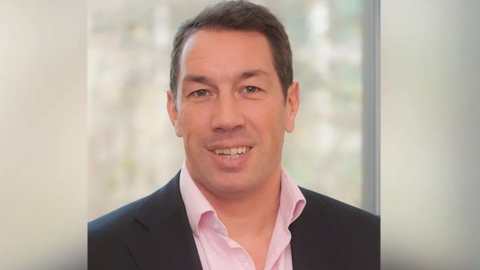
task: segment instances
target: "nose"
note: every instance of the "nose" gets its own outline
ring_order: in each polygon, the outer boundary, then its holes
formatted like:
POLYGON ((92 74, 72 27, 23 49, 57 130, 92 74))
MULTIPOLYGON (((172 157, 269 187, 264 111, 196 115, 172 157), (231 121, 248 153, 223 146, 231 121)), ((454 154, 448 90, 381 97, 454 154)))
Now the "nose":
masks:
POLYGON ((213 117, 211 122, 212 128, 216 130, 220 130, 229 131, 239 127, 244 127, 245 123, 244 113, 241 106, 240 101, 232 94, 228 94, 224 93, 223 95, 220 94, 217 98, 214 106, 214 110, 213 117))

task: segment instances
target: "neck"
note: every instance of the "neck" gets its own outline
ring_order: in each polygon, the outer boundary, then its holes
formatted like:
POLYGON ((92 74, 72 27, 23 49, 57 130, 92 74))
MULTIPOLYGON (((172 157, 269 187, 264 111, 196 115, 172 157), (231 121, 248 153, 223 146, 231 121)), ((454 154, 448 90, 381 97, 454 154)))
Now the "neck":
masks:
POLYGON ((276 222, 280 201, 281 178, 280 171, 279 171, 253 191, 234 197, 224 197, 216 196, 208 192, 203 192, 208 200, 216 211, 219 218, 226 227, 230 238, 237 240, 244 238, 259 237, 269 235, 272 233, 276 222))

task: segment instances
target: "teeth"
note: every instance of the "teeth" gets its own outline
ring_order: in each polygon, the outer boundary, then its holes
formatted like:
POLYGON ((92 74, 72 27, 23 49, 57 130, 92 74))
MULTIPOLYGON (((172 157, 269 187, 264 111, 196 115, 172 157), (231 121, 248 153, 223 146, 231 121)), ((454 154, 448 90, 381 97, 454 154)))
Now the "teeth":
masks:
POLYGON ((232 147, 234 148, 224 149, 215 149, 215 153, 218 155, 222 154, 230 158, 235 158, 249 151, 251 149, 248 147, 232 147))

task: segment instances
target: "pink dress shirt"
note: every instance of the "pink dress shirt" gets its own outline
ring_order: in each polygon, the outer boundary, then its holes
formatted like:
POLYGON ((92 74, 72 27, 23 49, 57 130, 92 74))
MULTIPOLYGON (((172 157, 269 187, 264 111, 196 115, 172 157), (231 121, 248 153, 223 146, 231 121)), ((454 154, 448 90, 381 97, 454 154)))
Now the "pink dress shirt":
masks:
MULTIPOLYGON (((187 214, 201 262, 202 266, 204 270, 246 270, 255 270, 255 266, 252 259, 242 246, 228 237, 228 233, 226 228, 218 218, 216 212, 208 201, 198 188, 192 179, 188 171, 184 161, 180 177, 180 189, 183 200, 185 204, 187 214)), ((290 224, 296 220, 302 212, 306 202, 305 198, 298 187, 285 170, 282 168, 281 177, 281 186, 280 205, 278 214, 268 252, 264 270, 293 270, 292 259, 290 246, 291 234, 288 228, 290 224)))

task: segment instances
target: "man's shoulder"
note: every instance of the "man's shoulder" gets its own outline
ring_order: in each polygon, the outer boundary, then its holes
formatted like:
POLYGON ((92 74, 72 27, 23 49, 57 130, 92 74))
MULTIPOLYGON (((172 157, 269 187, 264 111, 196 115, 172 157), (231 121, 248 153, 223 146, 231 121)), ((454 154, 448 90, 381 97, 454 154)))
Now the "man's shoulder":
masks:
POLYGON ((178 174, 174 178, 165 185, 147 196, 127 204, 119 208, 93 220, 88 223, 88 269, 136 269, 137 267, 128 247, 129 243, 131 244, 142 238, 152 228, 159 224, 174 213, 181 203, 178 186, 178 174))
POLYGON ((345 226, 352 227, 354 224, 354 229, 361 230, 380 231, 380 218, 373 214, 359 208, 350 205, 327 196, 305 188, 300 188, 307 201, 307 205, 310 204, 309 209, 319 217, 317 218, 327 219, 331 222, 338 224, 340 226, 345 226))
POLYGON ((147 197, 142 198, 127 204, 119 208, 97 218, 93 220, 88 223, 88 232, 89 240, 101 236, 116 234, 120 234, 133 226, 136 222, 134 218, 134 213, 137 211, 147 198, 147 197))
POLYGON ((169 182, 152 193, 135 201, 129 203, 119 208, 93 220, 88 223, 88 230, 89 238, 93 237, 115 235, 116 237, 127 232, 135 233, 146 229, 145 225, 150 225, 152 220, 160 219, 165 215, 171 212, 181 203, 178 182, 180 171, 169 182))
POLYGON ((134 215, 138 208, 146 201, 146 197, 125 205, 94 220, 88 222, 88 269, 133 269, 135 263, 129 255, 129 252, 125 243, 133 236, 137 233, 141 233, 146 230, 135 220, 134 215))
POLYGON ((307 251, 316 250, 321 254, 325 254, 326 258, 320 259, 326 262, 336 262, 343 265, 342 269, 379 269, 380 255, 380 218, 375 215, 363 210, 310 190, 300 188, 306 200, 306 204, 301 215, 291 226, 294 245, 303 247, 299 251, 307 251))

